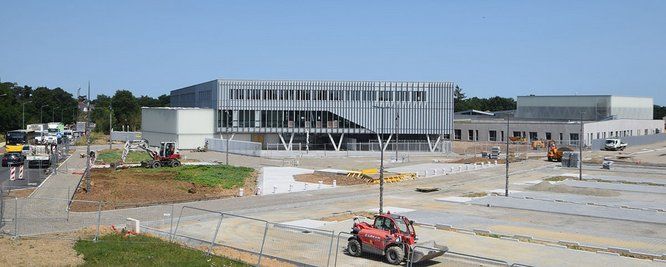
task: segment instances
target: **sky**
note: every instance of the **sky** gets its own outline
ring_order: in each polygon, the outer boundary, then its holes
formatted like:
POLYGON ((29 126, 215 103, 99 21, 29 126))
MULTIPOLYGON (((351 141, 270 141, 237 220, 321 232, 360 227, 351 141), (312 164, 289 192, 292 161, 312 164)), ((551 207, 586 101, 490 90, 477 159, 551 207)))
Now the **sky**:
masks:
POLYGON ((22 85, 60 87, 72 93, 91 82, 92 94, 111 94, 119 89, 129 89, 137 95, 157 96, 178 88, 219 78, 248 79, 285 79, 451 81, 459 85, 468 97, 570 94, 609 94, 653 97, 656 104, 666 106, 666 0, 617 1, 453 1, 202 1, 16 1, 0 0, 0 79, 22 85))

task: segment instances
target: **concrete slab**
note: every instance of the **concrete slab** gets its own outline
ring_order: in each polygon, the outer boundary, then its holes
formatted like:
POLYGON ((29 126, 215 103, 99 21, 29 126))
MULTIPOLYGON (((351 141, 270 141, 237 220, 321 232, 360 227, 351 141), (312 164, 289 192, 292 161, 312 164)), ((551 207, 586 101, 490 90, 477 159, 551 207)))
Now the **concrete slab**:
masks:
MULTIPOLYGON (((397 214, 401 214, 414 211, 414 209, 405 208, 389 206, 385 206, 384 209, 385 212, 389 212, 397 214)), ((374 209, 369 209, 366 211, 377 213, 379 212, 378 208, 372 208, 374 209)))
POLYGON ((651 209, 655 210, 666 209, 666 198, 663 198, 662 201, 646 201, 628 200, 621 197, 607 197, 591 196, 571 194, 561 193, 552 193, 533 191, 526 191, 524 192, 511 193, 510 196, 517 198, 530 198, 540 200, 571 202, 581 204, 593 203, 600 206, 623 207, 639 209, 651 209))
POLYGON ((553 202, 530 199, 524 199, 496 196, 486 196, 488 197, 478 198, 467 203, 485 206, 497 207, 526 210, 583 216, 632 221, 652 223, 662 224, 666 224, 666 215, 662 212, 638 210, 616 208, 612 207, 595 206, 560 202, 553 202))
POLYGON ((470 201, 474 198, 466 197, 459 197, 453 196, 451 197, 437 198, 434 200, 439 201, 446 202, 461 203, 465 203, 470 201))
POLYGON ((303 220, 299 220, 284 222, 280 224, 284 225, 293 226, 309 228, 322 228, 326 226, 328 224, 333 223, 331 222, 308 219, 301 219, 303 220))
MULTIPOLYGON (((624 181, 628 182, 645 183, 650 183, 662 185, 666 185, 666 178, 648 177, 640 177, 628 175, 622 176, 597 175, 596 175, 583 175, 583 179, 597 179, 607 181, 617 182, 624 181)), ((579 174, 568 173, 560 175, 563 176, 577 178, 579 174)))
POLYGON ((561 182, 566 185, 575 187, 592 188, 604 189, 622 191, 640 192, 647 193, 666 194, 666 187, 664 186, 635 185, 631 184, 610 183, 602 182, 595 182, 572 180, 566 180, 561 182))
POLYGON ((314 173, 314 170, 292 167, 264 167, 262 170, 262 174, 260 178, 260 195, 277 194, 324 189, 333 188, 332 185, 320 185, 316 183, 312 183, 298 182, 294 179, 294 175, 314 173))

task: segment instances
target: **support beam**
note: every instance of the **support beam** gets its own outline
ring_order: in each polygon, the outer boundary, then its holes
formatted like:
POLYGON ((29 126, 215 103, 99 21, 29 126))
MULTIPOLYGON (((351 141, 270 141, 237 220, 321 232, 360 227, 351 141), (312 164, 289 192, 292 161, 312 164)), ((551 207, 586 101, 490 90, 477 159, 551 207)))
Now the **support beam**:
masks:
POLYGON ((278 134, 278 135, 280 138, 280 142, 282 142, 282 146, 285 148, 283 149, 289 151, 289 145, 288 147, 287 142, 284 141, 284 137, 282 137, 282 134, 278 134))
POLYGON ((392 135, 394 134, 390 134, 387 140, 384 144, 382 148, 383 151, 385 151, 392 138, 392 135))
POLYGON ((426 135, 430 151, 432 152, 436 152, 435 151, 440 142, 442 138, 441 134, 440 136, 439 134, 438 137, 434 145, 433 146, 429 135, 428 133, 427 135, 426 135))
POLYGON ((294 136, 294 132, 293 134, 292 132, 289 140, 288 148, 289 146, 289 151, 293 150, 292 149, 292 145, 294 136))
POLYGON ((328 133, 329 138, 335 150, 336 151, 340 151, 342 141, 344 137, 344 132, 342 135, 341 133, 340 139, 337 143, 337 145, 334 139, 331 134, 332 133, 328 133))

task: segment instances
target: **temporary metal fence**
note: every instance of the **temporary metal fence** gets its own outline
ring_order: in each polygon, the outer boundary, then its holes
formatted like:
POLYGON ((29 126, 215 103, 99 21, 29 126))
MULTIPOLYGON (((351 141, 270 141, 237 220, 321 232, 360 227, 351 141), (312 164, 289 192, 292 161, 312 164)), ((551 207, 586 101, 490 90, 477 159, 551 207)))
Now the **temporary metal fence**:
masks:
POLYGON ((246 155, 253 156, 261 156, 261 143, 256 142, 244 141, 222 139, 210 138, 206 138, 207 149, 214 151, 221 152, 228 152, 232 154, 246 155), (227 149, 227 143, 229 147, 227 151, 227 149))
POLYGON ((140 140, 142 137, 142 132, 119 131, 111 131, 110 137, 112 141, 121 141, 125 142, 129 140, 140 140))

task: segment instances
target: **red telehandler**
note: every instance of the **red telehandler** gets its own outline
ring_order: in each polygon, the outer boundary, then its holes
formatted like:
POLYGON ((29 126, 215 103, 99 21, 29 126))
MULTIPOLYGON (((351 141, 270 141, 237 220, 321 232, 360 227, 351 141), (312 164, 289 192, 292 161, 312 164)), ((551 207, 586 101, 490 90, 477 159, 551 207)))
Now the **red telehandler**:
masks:
POLYGON ((386 213, 387 214, 376 215, 372 225, 365 222, 360 222, 355 218, 352 230, 352 236, 348 239, 347 252, 353 256, 360 256, 364 253, 376 254, 385 256, 388 263, 396 265, 409 260, 413 263, 429 260, 442 255, 449 250, 446 246, 440 246, 431 241, 426 244, 419 244, 418 248, 416 243, 417 237, 413 225, 413 221, 407 219, 406 217, 394 214, 386 213))

